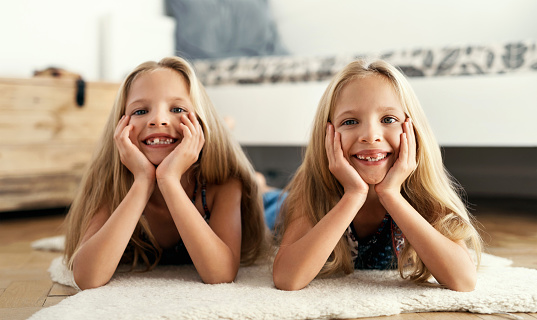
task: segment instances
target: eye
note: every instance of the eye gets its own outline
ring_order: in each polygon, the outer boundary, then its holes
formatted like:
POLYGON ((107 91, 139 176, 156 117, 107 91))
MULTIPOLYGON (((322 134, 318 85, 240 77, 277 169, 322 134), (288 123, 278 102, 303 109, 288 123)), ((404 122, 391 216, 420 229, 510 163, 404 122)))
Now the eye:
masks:
POLYGON ((143 115, 147 113, 147 110, 141 109, 140 110, 136 110, 131 114, 136 115, 143 115))
POLYGON ((381 121, 381 123, 389 124, 394 123, 398 121, 397 118, 390 116, 386 116, 388 117, 384 117, 381 121))
POLYGON ((171 112, 175 113, 179 113, 186 112, 186 110, 180 107, 173 107, 171 110, 171 112))
POLYGON ((347 120, 346 120, 342 122, 342 125, 353 125, 358 124, 358 121, 351 119, 347 120))

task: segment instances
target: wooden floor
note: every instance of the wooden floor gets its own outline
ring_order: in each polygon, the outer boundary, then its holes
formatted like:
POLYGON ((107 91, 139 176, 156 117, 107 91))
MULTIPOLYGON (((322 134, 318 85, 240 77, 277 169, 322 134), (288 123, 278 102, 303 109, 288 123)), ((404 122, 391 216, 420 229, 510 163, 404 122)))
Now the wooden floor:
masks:
MULTIPOLYGON (((52 259, 60 255, 57 253, 31 250, 30 243, 35 240, 60 234, 60 225, 63 219, 63 215, 52 215, 19 219, 0 219, 0 319, 26 319, 39 310, 55 304, 76 292, 72 289, 52 282, 47 271, 52 259)), ((509 258, 514 261, 514 266, 518 266, 537 269, 537 202, 513 202, 505 203, 488 201, 475 205, 474 214, 481 225, 482 235, 487 246, 486 252, 499 256, 509 258)), ((436 313, 417 313, 375 318, 373 319, 421 319, 514 319, 508 315, 488 315, 464 313, 436 313)), ((516 315, 524 319, 537 320, 537 314, 517 313, 516 315)))

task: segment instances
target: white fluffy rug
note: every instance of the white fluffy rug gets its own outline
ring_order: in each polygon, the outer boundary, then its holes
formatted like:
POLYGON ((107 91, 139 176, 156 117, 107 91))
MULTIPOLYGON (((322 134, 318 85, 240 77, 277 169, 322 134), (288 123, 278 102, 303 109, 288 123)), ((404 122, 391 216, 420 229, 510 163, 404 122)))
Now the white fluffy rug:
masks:
MULTIPOLYGON (((368 317, 415 312, 446 311, 464 311, 483 313, 537 312, 537 270, 510 267, 510 260, 484 254, 476 289, 469 293, 462 293, 434 287, 419 286, 401 279, 396 271, 356 271, 348 276, 329 279, 315 280, 303 290, 292 292, 277 290, 273 284, 270 267, 266 265, 241 268, 234 284, 203 285, 193 266, 180 266, 158 267, 153 271, 144 273, 116 273, 109 284, 99 288, 80 292, 51 307, 43 309, 32 316, 31 320, 48 319, 221 319, 331 319, 368 317)), ((52 280, 63 284, 72 285, 72 275, 63 264, 60 257, 52 262, 49 270, 52 280)), ((47 249, 42 244, 34 248, 47 249)))

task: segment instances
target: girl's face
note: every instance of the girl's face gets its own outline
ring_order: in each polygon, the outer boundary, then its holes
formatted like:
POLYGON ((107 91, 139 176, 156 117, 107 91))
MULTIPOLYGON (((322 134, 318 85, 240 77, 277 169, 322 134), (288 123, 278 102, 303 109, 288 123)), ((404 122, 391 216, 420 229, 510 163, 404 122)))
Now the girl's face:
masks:
POLYGON ((398 157, 400 144, 400 136, 403 131, 402 126, 406 118, 403 108, 389 80, 380 75, 374 75, 359 79, 353 80, 344 86, 335 104, 332 120, 335 130, 341 134, 341 143, 344 156, 357 171, 364 181, 370 185, 374 185, 381 182, 398 157))
POLYGON ((161 68, 142 74, 133 82, 127 95, 125 114, 131 117, 129 123, 133 128, 129 136, 133 144, 138 147, 141 151, 153 164, 158 165, 181 141, 183 137, 179 127, 181 115, 190 113, 194 111, 186 81, 178 72, 167 68, 161 68))

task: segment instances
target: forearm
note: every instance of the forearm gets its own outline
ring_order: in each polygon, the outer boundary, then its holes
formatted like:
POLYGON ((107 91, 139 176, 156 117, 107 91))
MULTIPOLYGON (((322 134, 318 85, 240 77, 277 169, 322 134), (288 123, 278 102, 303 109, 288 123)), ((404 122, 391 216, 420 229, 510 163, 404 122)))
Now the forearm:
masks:
POLYGON ((135 182, 125 197, 125 198, 97 232, 81 245, 74 259, 73 266, 73 272, 76 284, 82 289, 93 288, 101 286, 105 284, 110 280, 118 265, 149 198, 148 185, 135 182))
POLYGON ((273 269, 273 275, 275 286, 280 289, 287 290, 298 290, 303 288, 309 284, 319 273, 337 244, 353 220, 355 216, 365 201, 365 196, 354 196, 349 194, 345 194, 334 208, 329 212, 314 226, 303 236, 293 243, 289 244, 282 243, 275 259, 273 269))
POLYGON ((406 239, 413 247, 420 258, 438 282, 450 289, 458 291, 470 291, 474 289, 476 281, 476 267, 464 244, 455 242, 444 236, 422 217, 404 198, 400 193, 392 194, 379 195, 380 202, 390 214, 404 234, 406 239))
POLYGON ((178 182, 169 182, 159 181, 159 186, 169 209, 172 217, 183 242, 200 276, 205 283, 218 283, 231 282, 235 279, 240 263, 240 248, 236 255, 230 247, 220 238, 203 218, 178 182))

